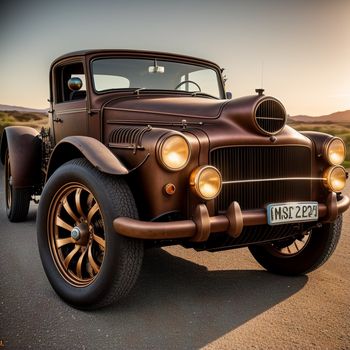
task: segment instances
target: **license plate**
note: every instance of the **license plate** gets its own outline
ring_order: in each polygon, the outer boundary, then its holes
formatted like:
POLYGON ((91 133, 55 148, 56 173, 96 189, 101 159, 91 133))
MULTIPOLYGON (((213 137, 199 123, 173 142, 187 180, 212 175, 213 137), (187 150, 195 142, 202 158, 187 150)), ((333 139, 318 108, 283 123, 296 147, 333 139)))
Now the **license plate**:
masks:
POLYGON ((285 203, 271 204, 267 205, 267 217, 269 225, 286 224, 296 222, 317 221, 318 217, 318 202, 301 202, 299 203, 293 202, 289 203, 285 203))

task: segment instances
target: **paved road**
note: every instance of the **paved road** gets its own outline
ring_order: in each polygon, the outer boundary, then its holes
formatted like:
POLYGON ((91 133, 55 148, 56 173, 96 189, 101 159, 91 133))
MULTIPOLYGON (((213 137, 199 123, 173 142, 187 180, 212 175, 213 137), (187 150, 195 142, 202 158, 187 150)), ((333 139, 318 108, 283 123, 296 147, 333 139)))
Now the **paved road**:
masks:
MULTIPOLYGON (((3 344, 5 349, 52 349, 201 349, 350 349, 350 215, 346 214, 343 235, 336 251, 330 261, 319 270, 307 276, 293 278, 276 276, 263 271, 245 249, 216 253, 198 253, 178 247, 149 251, 146 255, 141 275, 132 293, 121 303, 95 312, 82 312, 69 307, 56 296, 45 277, 40 261, 36 243, 35 222, 36 208, 32 206, 28 222, 13 225, 7 221, 3 208, 4 192, 0 187, 0 229, 1 243, 0 266, 0 349, 3 344)), ((345 192, 350 193, 350 185, 345 192)))

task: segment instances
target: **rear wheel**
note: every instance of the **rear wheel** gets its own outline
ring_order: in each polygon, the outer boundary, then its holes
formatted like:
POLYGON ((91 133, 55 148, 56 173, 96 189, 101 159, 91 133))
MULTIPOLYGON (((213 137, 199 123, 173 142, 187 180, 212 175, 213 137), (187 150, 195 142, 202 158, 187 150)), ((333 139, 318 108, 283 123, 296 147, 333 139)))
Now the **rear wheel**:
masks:
POLYGON ((4 183, 5 191, 6 211, 8 218, 11 222, 20 222, 25 220, 28 214, 31 197, 30 189, 17 189, 13 187, 13 179, 11 170, 11 166, 8 149, 5 155, 5 162, 4 183))
POLYGON ((324 224, 322 227, 312 229, 299 237, 262 245, 253 245, 248 248, 256 260, 265 268, 269 271, 279 274, 286 275, 295 275, 308 273, 316 269, 325 263, 333 253, 337 245, 341 233, 342 223, 342 218, 341 214, 333 223, 324 224))
POLYGON ((38 209, 37 230, 39 250, 43 265, 48 278, 55 291, 68 303, 79 308, 98 308, 109 304, 127 295, 136 281, 141 267, 143 254, 143 242, 123 237, 115 233, 112 225, 113 219, 119 216, 124 216, 137 218, 137 210, 131 193, 127 185, 122 179, 103 174, 94 168, 85 159, 78 159, 65 164, 54 173, 46 185, 42 194, 38 209))

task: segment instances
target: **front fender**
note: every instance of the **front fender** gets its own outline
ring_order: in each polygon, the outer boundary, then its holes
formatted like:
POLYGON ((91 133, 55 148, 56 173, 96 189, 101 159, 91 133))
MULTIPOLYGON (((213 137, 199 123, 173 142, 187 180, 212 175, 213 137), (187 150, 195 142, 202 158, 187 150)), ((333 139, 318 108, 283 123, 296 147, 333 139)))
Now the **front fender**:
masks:
POLYGON ((125 175, 129 173, 129 171, 115 155, 103 144, 99 141, 93 138, 84 136, 69 136, 60 141, 56 146, 53 151, 50 158, 47 174, 47 180, 58 167, 70 160, 77 158, 84 157, 95 167, 101 172, 113 175, 125 175))
POLYGON ((316 155, 322 155, 323 153, 324 147, 327 142, 331 139, 333 138, 333 136, 325 133, 314 131, 300 131, 301 134, 308 138, 314 143, 316 152, 316 155))
POLYGON ((5 158, 6 150, 8 150, 11 167, 12 182, 13 188, 29 188, 40 184, 41 180, 40 174, 41 168, 41 142, 38 131, 32 128, 24 126, 11 126, 5 128, 2 136, 1 145, 1 150, 0 152, 2 165, 5 163, 5 158))

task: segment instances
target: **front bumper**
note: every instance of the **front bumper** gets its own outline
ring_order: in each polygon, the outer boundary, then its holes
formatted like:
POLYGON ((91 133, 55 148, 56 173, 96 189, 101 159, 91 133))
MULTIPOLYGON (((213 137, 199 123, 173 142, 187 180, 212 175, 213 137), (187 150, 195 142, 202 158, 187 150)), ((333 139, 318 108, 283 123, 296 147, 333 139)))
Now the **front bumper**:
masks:
MULTIPOLYGON (((135 238, 152 240, 188 238, 194 242, 201 242, 206 241, 211 233, 225 232, 233 237, 238 237, 241 233, 244 226, 254 226, 267 224, 267 214, 265 209, 245 210, 243 212, 237 202, 232 202, 225 215, 221 215, 210 217, 207 208, 204 204, 199 204, 196 208, 193 216, 193 220, 187 220, 167 222, 150 222, 137 220, 125 217, 121 217, 114 219, 113 226, 116 232, 124 236, 135 238)), ((339 201, 335 193, 330 193, 325 203, 318 203, 319 222, 333 222, 337 216, 347 210, 350 205, 350 197, 343 195, 339 201)))

